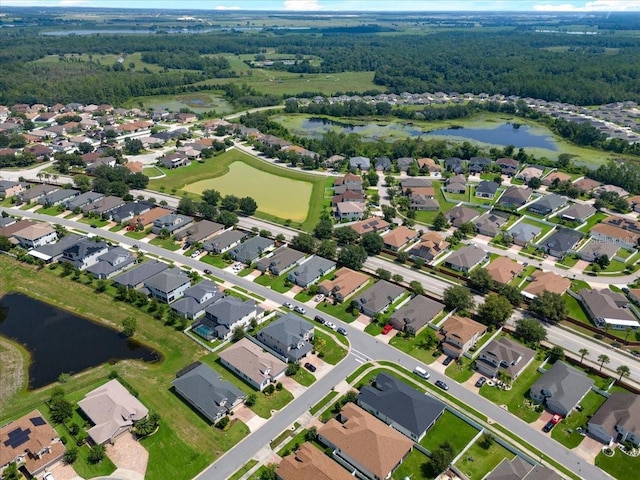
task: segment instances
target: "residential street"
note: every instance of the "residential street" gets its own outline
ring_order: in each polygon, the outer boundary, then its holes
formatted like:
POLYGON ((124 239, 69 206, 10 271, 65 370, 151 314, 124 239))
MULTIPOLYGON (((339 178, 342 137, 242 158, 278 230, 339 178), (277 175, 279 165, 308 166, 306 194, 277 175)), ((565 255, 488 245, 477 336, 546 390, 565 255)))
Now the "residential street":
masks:
MULTIPOLYGON (((230 452, 242 452, 242 455, 228 454, 205 470, 198 478, 216 480, 228 477, 239 468, 263 446, 296 420, 307 409, 319 400, 335 385, 342 381, 348 373, 358 366, 360 354, 354 354, 357 350, 371 359, 393 361, 412 371, 418 362, 415 359, 338 320, 332 317, 333 322, 345 328, 348 332, 352 348, 351 353, 345 360, 288 406, 277 414, 260 429, 243 440, 230 452)), ((607 476, 601 470, 587 463, 572 452, 498 406, 486 400, 470 390, 426 367, 431 373, 433 381, 440 380, 446 381, 450 387, 449 393, 536 447, 545 455, 564 465, 585 480, 600 480, 607 476)), ((200 270, 211 268, 216 276, 280 304, 291 299, 229 272, 214 268, 197 260, 185 257, 179 252, 172 252, 153 245, 142 243, 119 234, 100 228, 99 234, 109 240, 126 245, 139 244, 145 251, 200 270)), ((98 233, 88 225, 56 217, 55 222, 70 228, 92 233, 98 233)), ((51 217, 15 209, 7 209, 8 213, 43 221, 52 221, 51 217)), ((309 316, 320 315, 327 317, 324 312, 306 307, 309 316)), ((294 305, 303 305, 293 300, 294 305)))

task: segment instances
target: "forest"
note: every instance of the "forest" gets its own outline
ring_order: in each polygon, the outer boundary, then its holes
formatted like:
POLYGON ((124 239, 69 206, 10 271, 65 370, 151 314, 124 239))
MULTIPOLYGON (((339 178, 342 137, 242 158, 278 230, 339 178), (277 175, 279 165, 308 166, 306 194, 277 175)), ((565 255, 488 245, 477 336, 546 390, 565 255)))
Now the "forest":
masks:
POLYGON ((175 35, 139 34, 44 36, 26 29, 1 29, 0 35, 0 103, 108 102, 117 105, 135 96, 178 93, 209 88, 201 81, 240 76, 221 55, 259 54, 268 50, 293 56, 313 55, 321 58, 320 64, 312 66, 303 59, 287 67, 292 73, 303 75, 308 71, 330 74, 351 71, 375 71, 374 82, 392 92, 465 92, 514 95, 587 105, 640 99, 640 37, 628 36, 622 31, 612 35, 566 35, 561 37, 520 30, 488 31, 475 30, 445 31, 421 35, 365 33, 347 33, 342 29, 328 33, 286 30, 255 32, 230 31, 175 35), (140 52, 144 62, 162 67, 160 71, 139 71, 122 64, 104 65, 90 61, 69 62, 64 54, 130 54, 140 52), (59 56, 59 62, 31 63, 50 55, 59 56))

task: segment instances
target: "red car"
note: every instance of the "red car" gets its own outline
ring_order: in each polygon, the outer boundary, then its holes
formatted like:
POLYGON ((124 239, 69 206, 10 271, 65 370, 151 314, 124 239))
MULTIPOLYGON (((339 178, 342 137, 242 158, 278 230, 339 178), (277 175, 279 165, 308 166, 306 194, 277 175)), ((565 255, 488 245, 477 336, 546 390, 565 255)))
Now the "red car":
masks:
POLYGON ((393 328, 391 324, 387 324, 383 326, 381 334, 382 333, 383 335, 387 335, 393 328))

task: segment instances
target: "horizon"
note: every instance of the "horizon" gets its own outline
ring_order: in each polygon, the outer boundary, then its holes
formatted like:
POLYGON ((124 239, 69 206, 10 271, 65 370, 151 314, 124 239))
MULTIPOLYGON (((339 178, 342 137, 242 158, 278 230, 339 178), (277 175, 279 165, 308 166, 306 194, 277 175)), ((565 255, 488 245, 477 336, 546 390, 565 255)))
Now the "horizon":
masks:
POLYGON ((444 2, 437 0, 398 0, 394 3, 383 0, 370 0, 366 2, 359 0, 184 0, 178 3, 173 0, 138 0, 134 2, 127 0, 2 0, 1 12, 3 7, 17 7, 83 9, 95 8, 100 9, 157 10, 194 10, 228 12, 274 12, 285 13, 289 12, 306 13, 364 12, 497 12, 562 13, 629 13, 640 12, 640 0, 458 0, 444 2))

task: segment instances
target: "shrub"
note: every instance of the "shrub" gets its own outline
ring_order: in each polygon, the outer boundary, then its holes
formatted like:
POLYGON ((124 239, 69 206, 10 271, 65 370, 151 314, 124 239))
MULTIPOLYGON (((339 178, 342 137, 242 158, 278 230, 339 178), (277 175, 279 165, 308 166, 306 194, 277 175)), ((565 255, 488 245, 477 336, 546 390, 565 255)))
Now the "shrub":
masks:
POLYGON ((100 463, 104 459, 105 455, 105 449, 104 445, 96 445, 90 449, 89 453, 87 458, 90 463, 95 464, 100 463))
POLYGON ((78 448, 73 446, 71 447, 66 449, 64 453, 64 462, 69 465, 74 463, 77 459, 78 455, 78 448))
POLYGON ((278 382, 276 385, 276 390, 281 391, 283 390, 283 386, 281 382, 278 382))
POLYGON ((228 416, 226 416, 221 419, 215 424, 216 428, 223 430, 227 427, 230 421, 228 416))
POLYGON ((250 393, 245 400, 245 405, 250 407, 254 405, 255 405, 257 398, 255 394, 254 393, 250 393))
POLYGON ((88 438, 88 434, 83 430, 82 430, 75 436, 76 440, 76 444, 77 446, 81 446, 85 443, 87 438, 88 438))
POLYGON ((275 389, 274 385, 273 384, 269 384, 263 391, 266 395, 270 395, 274 393, 275 389))
POLYGON ((73 422, 68 425, 69 432, 73 435, 77 435, 80 429, 79 425, 77 423, 73 422))

